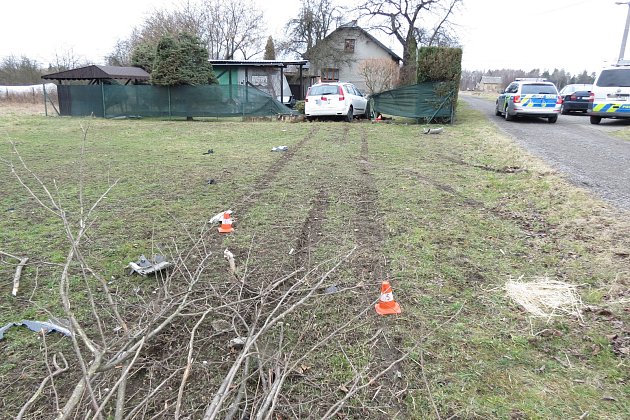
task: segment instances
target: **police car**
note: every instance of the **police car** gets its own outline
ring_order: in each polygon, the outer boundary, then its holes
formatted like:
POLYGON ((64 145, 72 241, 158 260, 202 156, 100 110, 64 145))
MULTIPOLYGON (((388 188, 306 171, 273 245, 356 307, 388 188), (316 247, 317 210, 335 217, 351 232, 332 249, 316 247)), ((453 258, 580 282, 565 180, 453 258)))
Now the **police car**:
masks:
POLYGON ((507 86, 507 88, 497 97, 495 113, 498 116, 504 116, 507 121, 513 120, 516 116, 530 116, 547 118, 549 123, 555 123, 561 111, 562 100, 555 85, 545 79, 531 78, 518 78, 507 86))
POLYGON ((630 62, 621 60, 615 65, 602 69, 596 78, 591 91, 587 113, 590 117, 591 124, 599 124, 602 118, 618 118, 616 119, 630 118, 630 62))

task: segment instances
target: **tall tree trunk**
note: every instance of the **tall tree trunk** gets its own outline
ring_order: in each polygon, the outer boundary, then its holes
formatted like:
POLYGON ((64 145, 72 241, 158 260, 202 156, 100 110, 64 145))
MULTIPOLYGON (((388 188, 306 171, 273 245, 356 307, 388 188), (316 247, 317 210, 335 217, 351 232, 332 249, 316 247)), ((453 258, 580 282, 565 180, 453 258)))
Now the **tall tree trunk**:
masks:
POLYGON ((417 83, 417 43, 411 27, 407 34, 407 39, 403 49, 403 65, 400 74, 400 85, 403 86, 415 84, 417 83))

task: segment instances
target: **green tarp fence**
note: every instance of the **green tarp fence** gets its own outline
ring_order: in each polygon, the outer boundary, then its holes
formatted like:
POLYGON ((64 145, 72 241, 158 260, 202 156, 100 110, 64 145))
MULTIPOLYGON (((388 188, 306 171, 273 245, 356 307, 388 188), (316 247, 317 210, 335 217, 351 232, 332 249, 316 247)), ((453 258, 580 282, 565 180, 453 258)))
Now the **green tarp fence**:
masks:
POLYGON ((61 116, 93 116, 111 118, 127 116, 158 117, 211 117, 234 116, 265 116, 296 113, 266 93, 252 87, 239 85, 217 85, 165 87, 150 85, 59 85, 58 90, 61 116))
POLYGON ((456 102, 457 98, 457 90, 452 87, 453 83, 443 82, 428 82, 424 83, 407 86, 375 94, 371 96, 373 112, 378 113, 420 119, 426 122, 430 122, 438 120, 441 122, 453 122, 456 102))

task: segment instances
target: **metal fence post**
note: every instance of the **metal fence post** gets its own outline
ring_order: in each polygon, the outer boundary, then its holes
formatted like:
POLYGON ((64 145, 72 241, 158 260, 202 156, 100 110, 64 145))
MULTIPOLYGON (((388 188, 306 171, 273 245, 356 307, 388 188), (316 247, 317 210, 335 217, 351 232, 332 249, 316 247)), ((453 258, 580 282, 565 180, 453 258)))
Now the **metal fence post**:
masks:
POLYGON ((45 83, 42 84, 43 88, 43 93, 45 109, 45 114, 46 118, 48 116, 47 109, 47 93, 45 83))
POLYGON ((104 89, 104 85, 105 84, 101 83, 102 102, 103 110, 103 118, 105 118, 105 100, 104 89))

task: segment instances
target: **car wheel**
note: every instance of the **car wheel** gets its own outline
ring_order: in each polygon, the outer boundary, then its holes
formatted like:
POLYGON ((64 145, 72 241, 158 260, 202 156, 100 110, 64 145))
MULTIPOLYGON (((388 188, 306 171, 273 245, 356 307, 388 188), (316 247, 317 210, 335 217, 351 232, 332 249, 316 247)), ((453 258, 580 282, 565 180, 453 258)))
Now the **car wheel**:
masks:
POLYGON ((347 123, 348 122, 352 122, 353 120, 353 109, 351 105, 350 107, 347 114, 345 119, 347 123))
POLYGON ((508 107, 507 104, 504 110, 504 116, 506 121, 512 121, 514 118, 514 116, 511 116, 509 113, 508 107))
POLYGON ((590 116, 590 123, 593 124, 599 124, 601 121, 602 117, 596 116, 590 116))
POLYGON ((558 119, 558 117, 559 116, 555 115, 551 117, 548 117, 548 122, 551 123, 556 123, 558 119))
POLYGON ((498 103, 496 103, 495 110, 495 116, 501 116, 502 114, 499 109, 498 103))
POLYGON ((565 109, 564 103, 562 106, 561 104, 561 113, 562 115, 566 115, 569 114, 569 111, 565 109))

